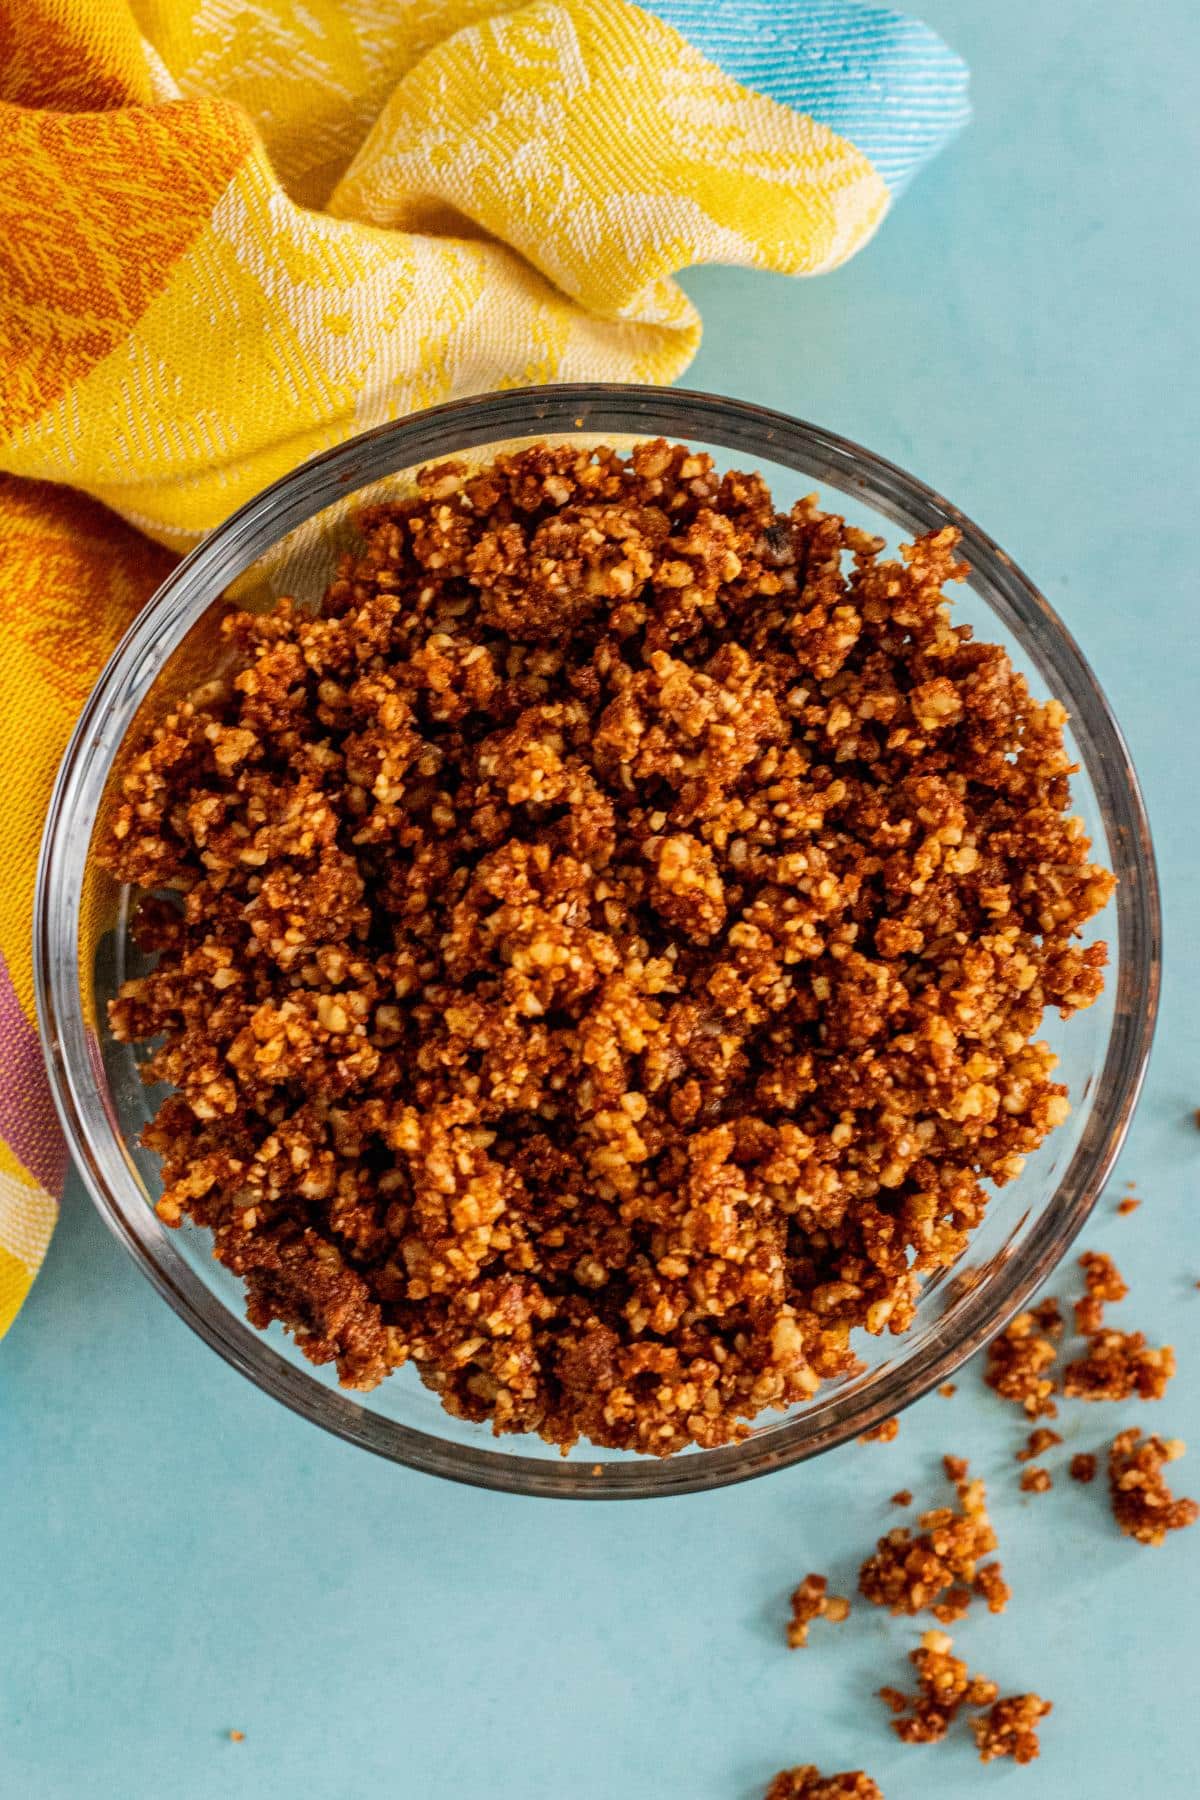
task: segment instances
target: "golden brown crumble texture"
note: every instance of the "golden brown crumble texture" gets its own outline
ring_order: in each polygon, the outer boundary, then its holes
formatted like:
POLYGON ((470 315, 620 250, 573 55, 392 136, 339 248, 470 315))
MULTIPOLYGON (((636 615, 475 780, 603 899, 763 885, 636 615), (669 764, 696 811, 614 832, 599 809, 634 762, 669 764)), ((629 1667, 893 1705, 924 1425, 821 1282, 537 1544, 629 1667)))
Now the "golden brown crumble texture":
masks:
POLYGON ((952 1622, 966 1612, 973 1591, 984 1597, 991 1611, 1002 1611, 1010 1594, 998 1563, 980 1567, 980 1559, 996 1549, 997 1540, 986 1510, 986 1494, 983 1482, 970 1479, 962 1459, 947 1458, 947 1474, 956 1485, 960 1509, 946 1506, 929 1510, 918 1516, 918 1531, 902 1524, 885 1534, 860 1569, 859 1590, 872 1604, 888 1607, 893 1614, 914 1615, 927 1608, 944 1623, 952 1622))
POLYGON ((979 1569, 973 1584, 974 1592, 984 1599, 989 1611, 993 1613, 999 1613, 1005 1610, 1011 1595, 1011 1589, 1004 1579, 1001 1564, 992 1562, 979 1569))
POLYGON ((909 1654, 917 1673, 918 1694, 910 1697, 892 1686, 880 1689, 880 1696, 896 1716, 890 1724, 901 1741, 910 1744, 940 1742, 963 1706, 980 1707, 992 1705, 998 1694, 997 1684, 988 1678, 969 1675, 966 1663, 952 1654, 952 1640, 943 1631, 926 1631, 918 1648, 909 1654))
POLYGON ((1021 1462, 1027 1462, 1040 1455, 1046 1450, 1062 1443, 1062 1436, 1052 1429, 1047 1427, 1037 1427, 1030 1433, 1024 1446, 1015 1452, 1015 1459, 1021 1462))
POLYGON ((1051 1476, 1045 1468, 1037 1465, 1030 1465, 1022 1472, 1019 1485, 1022 1491, 1028 1493, 1044 1493, 1050 1491, 1053 1485, 1051 1476))
POLYGON ((807 1646, 809 1626, 814 1619, 825 1618, 831 1623, 842 1623, 850 1613, 850 1601, 843 1596, 827 1594, 828 1581, 826 1577, 810 1572, 792 1593, 790 1601, 791 1617, 787 1627, 787 1642, 792 1649, 807 1646))
POLYGON ((1057 1416, 1057 1407, 1052 1397, 1057 1384, 1049 1372, 1057 1356, 1052 1338, 1038 1334, 1034 1312, 1026 1311, 1018 1315, 988 1346, 984 1380, 1001 1397, 1021 1406, 1030 1419, 1057 1416))
POLYGON ((1160 1474, 1164 1465, 1182 1457, 1185 1447, 1179 1439, 1164 1440, 1154 1435, 1144 1438, 1137 1427, 1119 1433, 1110 1446, 1108 1462, 1111 1505, 1114 1517, 1121 1530, 1145 1545, 1160 1545, 1170 1531, 1187 1528, 1196 1522, 1200 1509, 1192 1498, 1176 1498, 1160 1474))
POLYGON ((1082 1335, 1091 1335, 1102 1329, 1104 1320, 1104 1306, 1124 1299, 1129 1290, 1110 1256, 1099 1252, 1085 1252, 1078 1260, 1084 1271, 1086 1291, 1085 1297, 1076 1303, 1074 1309, 1076 1331, 1082 1335))
POLYGON ((877 1783, 862 1771, 846 1772, 823 1777, 815 1765, 805 1765, 781 1772, 775 1777, 765 1795, 765 1800, 885 1800, 877 1783))
POLYGON ((317 614, 291 601, 224 621, 230 665, 132 747, 100 855, 119 879, 146 889, 137 935, 156 967, 125 985, 109 1014, 119 1040, 157 1043, 144 1074, 172 1089, 144 1139, 162 1160, 161 1218, 210 1228, 217 1257, 245 1284, 253 1324, 282 1320, 307 1356, 364 1390, 409 1360, 450 1413, 512 1431, 662 1454, 737 1440, 763 1409, 791 1407, 855 1364, 852 1331, 903 1333, 923 1277, 960 1255, 987 1202, 1068 1111, 1039 1027, 1048 1006, 1068 1015, 1100 993, 1105 949, 1077 941, 1114 886, 1070 814, 1063 708, 1035 702, 1003 651, 951 623, 944 587, 964 574, 949 527, 885 560, 880 541, 803 501, 780 515, 762 481, 658 441, 631 454, 537 446, 473 474, 453 463, 422 471, 414 498, 370 509, 317 614))
POLYGON ((1094 1453, 1080 1452, 1072 1456, 1069 1465, 1069 1474, 1072 1479, 1083 1484, 1088 1484, 1094 1480, 1097 1470, 1097 1458, 1094 1453))
POLYGON ((1143 1333, 1101 1329, 1088 1336, 1085 1355, 1068 1364, 1063 1373, 1063 1393, 1068 1398, 1089 1401, 1120 1401, 1136 1395, 1143 1400, 1160 1400, 1176 1368, 1173 1348, 1147 1346, 1143 1333))
POLYGON ((1055 1296, 1049 1295, 1044 1297, 1029 1310, 1039 1332, 1056 1341, 1062 1336, 1064 1328, 1060 1302, 1055 1296))
POLYGON ((1026 1764, 1038 1757, 1040 1750, 1037 1728, 1041 1719, 1050 1713, 1053 1704, 1032 1692, 999 1699, 982 1717, 970 1721, 982 1762, 986 1762, 1009 1756, 1019 1764, 1026 1764))

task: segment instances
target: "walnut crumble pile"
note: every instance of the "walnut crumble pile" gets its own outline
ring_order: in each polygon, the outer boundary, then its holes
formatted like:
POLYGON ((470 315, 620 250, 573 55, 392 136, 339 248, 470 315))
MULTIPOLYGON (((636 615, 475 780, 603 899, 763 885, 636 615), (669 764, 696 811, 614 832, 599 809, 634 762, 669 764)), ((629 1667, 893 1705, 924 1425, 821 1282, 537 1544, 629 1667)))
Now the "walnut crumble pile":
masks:
POLYGON ((1165 1464, 1179 1459, 1184 1453, 1184 1444, 1178 1439, 1163 1440, 1155 1434, 1144 1439, 1138 1427, 1119 1432, 1109 1449, 1109 1483, 1113 1515, 1122 1531, 1143 1544, 1161 1545, 1168 1532, 1193 1526, 1200 1517, 1200 1507, 1194 1499, 1175 1497, 1160 1472, 1165 1464))
POLYGON ((971 1723, 981 1761, 987 1763, 999 1758, 1010 1757, 1019 1764, 1027 1764, 1038 1757, 1040 1750, 1037 1729, 1041 1720, 1052 1711, 1052 1703, 1032 1692, 1000 1698, 982 1717, 974 1719, 971 1723))
POLYGON ((802 1648, 807 1645, 809 1626, 814 1619, 823 1618, 834 1624, 844 1622, 850 1611, 850 1602, 845 1596, 828 1594, 828 1577, 809 1572, 792 1593, 790 1601, 791 1617, 787 1627, 787 1641, 790 1648, 802 1648))
POLYGON ((1026 1311, 1017 1315, 987 1348, 985 1382, 1001 1397, 1020 1405, 1030 1419, 1057 1416, 1057 1405, 1052 1397, 1058 1384, 1048 1370, 1053 1368, 1057 1355, 1054 1339, 1037 1331, 1035 1312, 1026 1311))
POLYGON ((946 1457, 946 1477, 955 1483, 960 1508, 942 1506, 922 1513, 918 1518, 919 1532, 899 1525, 879 1539, 875 1550, 861 1565, 858 1590, 873 1604, 886 1607, 895 1615, 914 1615, 927 1609, 943 1623, 952 1623, 967 1611, 973 1594, 983 1598, 990 1612, 1003 1611, 1011 1595, 998 1562, 981 1565, 981 1559, 997 1549, 996 1536, 986 1509, 984 1482, 971 1479, 964 1459, 946 1457))
POLYGON ((1038 1027, 1047 1006, 1069 1015, 1099 994, 1105 949, 1076 939, 1113 889, 1070 810, 1062 707, 1035 703, 1003 650, 952 624, 943 586, 962 577, 950 528, 884 559, 881 542, 802 501, 781 515, 761 481, 659 440, 630 454, 538 446, 473 474, 452 463, 423 471, 415 497, 370 511, 316 614, 292 603, 225 621, 233 671, 166 715, 129 759, 101 854, 118 878, 145 888, 139 940, 159 960, 111 1006, 118 1038, 160 1041, 145 1072, 174 1088, 145 1139, 163 1160, 162 1219, 209 1227, 219 1259, 245 1282, 252 1322, 284 1321, 306 1354, 364 1390, 409 1360, 450 1412, 512 1432, 661 1453, 734 1441, 763 1408, 786 1408, 853 1364, 852 1331, 904 1332, 922 1275, 955 1259, 985 1208, 984 1182, 1005 1183, 1068 1110, 1038 1027))
POLYGON ((822 1776, 817 1767, 810 1764, 779 1772, 769 1786, 764 1800, 883 1800, 882 1792, 872 1778, 861 1771, 845 1772, 830 1776, 822 1776))
POLYGON ((1101 1329, 1088 1337, 1086 1355, 1067 1365, 1063 1375, 1063 1392, 1070 1399, 1120 1401, 1135 1395, 1144 1400, 1161 1400, 1176 1368, 1172 1346, 1154 1347, 1147 1345, 1143 1333, 1101 1329))
POLYGON ((880 1696, 895 1715, 891 1727, 903 1743, 916 1744, 942 1741, 962 1707, 977 1708, 989 1706, 998 1699, 998 1685, 989 1678, 969 1674, 966 1663, 952 1655, 952 1639, 944 1632, 933 1630, 924 1633, 919 1647, 909 1654, 917 1673, 918 1693, 912 1697, 892 1685, 879 1689, 880 1696))

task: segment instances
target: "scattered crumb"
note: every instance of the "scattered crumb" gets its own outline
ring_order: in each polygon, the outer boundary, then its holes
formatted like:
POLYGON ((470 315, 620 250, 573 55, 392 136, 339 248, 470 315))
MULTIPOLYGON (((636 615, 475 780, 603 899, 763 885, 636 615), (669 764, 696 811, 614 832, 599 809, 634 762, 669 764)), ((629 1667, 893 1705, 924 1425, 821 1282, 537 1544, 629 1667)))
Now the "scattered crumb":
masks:
POLYGON ((1053 1487, 1052 1477, 1045 1468, 1037 1465, 1031 1465, 1024 1470, 1020 1479, 1020 1487, 1023 1492, 1034 1493, 1045 1493, 1053 1487))
POLYGON ((1045 1297, 1030 1309, 1031 1315, 1038 1330, 1055 1341, 1061 1337, 1064 1327, 1060 1303, 1057 1297, 1051 1295, 1045 1297))
POLYGON ((1071 1459, 1069 1466, 1069 1473, 1071 1478, 1078 1482, 1086 1484, 1094 1480, 1097 1470, 1097 1456, 1092 1453, 1082 1452, 1074 1455, 1071 1459))
POLYGON ((827 1594, 827 1578, 810 1572, 792 1593, 790 1601, 792 1617, 787 1627, 787 1642, 793 1649, 807 1646, 809 1626, 814 1619, 824 1617, 832 1623, 840 1623, 849 1615, 850 1603, 845 1597, 827 1594))
POLYGON ((985 1715, 972 1721, 972 1728, 979 1751, 980 1760, 986 1763, 1001 1757, 1011 1757, 1019 1764, 1026 1764, 1038 1757, 1040 1748, 1036 1729, 1040 1720, 1052 1711, 1052 1704, 1032 1692, 998 1699, 985 1715))
POLYGON ((603 1473, 603 1465, 598 1463, 591 1466, 590 1473, 592 1477, 600 1477, 603 1473))
POLYGON ((944 1598, 928 1609, 941 1625, 948 1626, 956 1623, 965 1616, 969 1609, 971 1598, 971 1589, 960 1585, 955 1585, 948 1590, 944 1598))
POLYGON ((791 1619, 787 1627, 787 1642, 792 1649, 807 1645, 808 1627, 812 1620, 823 1615, 827 1604, 826 1595, 827 1577, 809 1573, 794 1590, 790 1598, 791 1619))
POLYGON ((1200 1508, 1192 1498, 1175 1498, 1160 1473, 1164 1464, 1178 1460, 1186 1448, 1179 1439, 1164 1440, 1154 1434, 1144 1439, 1138 1427, 1118 1433, 1109 1450, 1109 1481, 1113 1515, 1122 1531, 1145 1545, 1161 1545, 1168 1532, 1192 1526, 1200 1514, 1200 1508))
POLYGON ((1107 1254, 1096 1252, 1085 1252, 1078 1260, 1085 1273, 1086 1296, 1075 1304, 1074 1310, 1076 1331, 1082 1335, 1090 1336, 1103 1329, 1104 1305, 1121 1301, 1130 1290, 1111 1259, 1107 1254))
POLYGON ((896 1716, 892 1721, 892 1728, 901 1741, 910 1744, 935 1742, 942 1739, 963 1705, 981 1707, 991 1705, 997 1698, 998 1686, 987 1678, 969 1675, 966 1663, 951 1654, 952 1640, 944 1632, 931 1630, 924 1634, 919 1648, 909 1654, 917 1672, 919 1693, 909 1698, 893 1686, 879 1690, 880 1696, 896 1716))
POLYGON ((1103 1252, 1085 1251, 1079 1259, 1079 1266, 1083 1268, 1087 1292, 1107 1302, 1118 1302, 1126 1296, 1129 1289, 1111 1257, 1103 1252))
POLYGON ((897 1506, 904 1507, 911 1505, 913 1499, 912 1490, 905 1488, 894 1492, 890 1498, 890 1503, 897 1506))
POLYGON ((1087 1295, 1075 1303, 1074 1310, 1075 1329, 1078 1334, 1087 1337, 1093 1336, 1104 1327, 1104 1306, 1101 1300, 1091 1295, 1087 1295))
MULTIPOLYGON (((979 1559, 996 1548, 997 1541, 986 1508, 986 1492, 982 1481, 966 1479, 966 1464, 960 1459, 946 1458, 947 1473, 961 1468, 965 1473, 949 1475, 956 1483, 960 1511, 946 1505, 920 1514, 917 1534, 908 1526, 897 1526, 878 1540, 875 1552, 864 1561, 859 1574, 859 1591, 873 1604, 887 1607, 895 1614, 914 1615, 925 1609, 936 1609, 939 1600, 952 1617, 959 1617, 969 1603, 971 1585, 988 1599, 990 1610, 1000 1610, 996 1581, 989 1569, 978 1569, 979 1559)), ((999 1565, 990 1566, 999 1576, 999 1565)))
POLYGON ((1156 1400, 1162 1397, 1176 1368, 1173 1348, 1169 1345, 1158 1348, 1147 1346, 1142 1332, 1127 1333, 1108 1329, 1095 1332, 1089 1337, 1086 1354, 1068 1365, 1064 1372, 1062 1391, 1066 1397, 1091 1401, 1120 1401, 1137 1394, 1142 1400, 1156 1400))
POLYGON ((957 1385, 952 1382, 947 1382, 940 1385, 937 1391, 944 1398, 948 1399, 954 1396, 957 1391, 957 1385))
POLYGON ((993 1562, 980 1569, 974 1579, 973 1586, 976 1593, 985 1600, 989 1611, 994 1614, 1002 1613, 1006 1609, 1012 1590, 1003 1577, 1002 1566, 999 1562, 993 1562))
POLYGON ((882 1792, 872 1778, 861 1771, 845 1772, 824 1778, 815 1765, 805 1765, 782 1772, 775 1777, 767 1791, 765 1800, 884 1800, 882 1792))
POLYGON ((1027 1311, 1018 1315, 1002 1333, 989 1345, 984 1380, 1001 1397, 1021 1405, 1029 1418, 1057 1417, 1057 1407, 1051 1397, 1056 1390, 1056 1383, 1046 1372, 1055 1362, 1054 1344, 1048 1337, 1036 1334, 1034 1313, 1027 1311))
POLYGON ((245 1734, 242 1730, 231 1729, 228 1734, 230 1741, 237 1743, 242 1743, 245 1739, 245 1734))
POLYGON ((957 1483, 966 1480, 969 1470, 969 1464, 967 1459, 945 1454, 942 1459, 944 1471, 947 1479, 953 1483, 957 1483))
POLYGON ((1137 1210, 1142 1203, 1140 1199, 1127 1195, 1118 1202, 1115 1211, 1122 1216, 1126 1216, 1137 1210))
POLYGON ((1028 1462, 1048 1449, 1063 1443, 1062 1437, 1055 1431, 1047 1427, 1037 1427, 1029 1434, 1025 1446, 1015 1452, 1015 1459, 1021 1462, 1028 1462))
POLYGON ((877 1442, 886 1443, 894 1441, 899 1431, 899 1418, 892 1417, 883 1421, 878 1425, 860 1435, 859 1442, 877 1442))

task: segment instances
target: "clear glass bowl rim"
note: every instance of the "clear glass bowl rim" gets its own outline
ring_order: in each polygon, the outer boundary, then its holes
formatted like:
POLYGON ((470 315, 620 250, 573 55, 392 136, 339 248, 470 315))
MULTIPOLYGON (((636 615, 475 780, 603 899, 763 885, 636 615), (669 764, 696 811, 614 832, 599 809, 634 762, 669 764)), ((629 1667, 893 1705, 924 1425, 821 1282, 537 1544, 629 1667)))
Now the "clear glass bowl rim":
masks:
POLYGON ((169 1304, 211 1347, 265 1392, 343 1439, 423 1472, 498 1491, 556 1498, 645 1498, 713 1489, 788 1466, 861 1434, 945 1380, 1024 1304, 1064 1254, 1098 1199, 1128 1129, 1150 1052, 1159 994, 1161 925, 1155 858, 1139 784, 1118 724, 1075 641, 1036 587, 987 534, 925 483, 847 439, 769 408, 699 391, 580 382, 461 399, 381 426, 313 457, 238 509, 173 571, 132 624, 93 688, 63 758, 48 810, 35 894, 34 961, 39 1024, 55 1102, 74 1161, 104 1221, 169 1304), (665 1460, 601 1461, 602 1479, 593 1477, 591 1460, 555 1461, 465 1446, 366 1411, 290 1363, 212 1293, 179 1257, 164 1262, 155 1234, 161 1231, 132 1175, 98 1089, 81 1006, 78 941, 83 872, 95 814, 114 755, 160 668, 209 603, 286 532, 368 481, 484 445, 522 437, 566 438, 579 433, 677 437, 776 462, 860 499, 912 534, 957 525, 975 583, 1068 709, 1104 819, 1117 887, 1118 994, 1096 1102, 1083 1136, 1042 1218, 1011 1259, 981 1282, 956 1313, 954 1335, 901 1359, 868 1393, 835 1397, 817 1431, 801 1415, 743 1443, 665 1460))

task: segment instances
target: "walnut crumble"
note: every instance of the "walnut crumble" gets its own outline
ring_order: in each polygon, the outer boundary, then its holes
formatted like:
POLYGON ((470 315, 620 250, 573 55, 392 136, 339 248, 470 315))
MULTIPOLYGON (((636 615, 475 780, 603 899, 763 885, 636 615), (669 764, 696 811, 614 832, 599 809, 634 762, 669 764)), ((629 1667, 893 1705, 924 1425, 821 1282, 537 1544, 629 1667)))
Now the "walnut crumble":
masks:
POLYGON ((1140 1430, 1133 1427, 1119 1434, 1111 1444, 1108 1461, 1111 1504, 1116 1521, 1122 1531, 1145 1545, 1161 1545, 1168 1532, 1189 1527, 1200 1517, 1200 1508, 1192 1498, 1175 1498, 1160 1472, 1164 1465, 1182 1457, 1185 1447, 1179 1439, 1164 1440, 1155 1435, 1143 1439, 1140 1430))
POLYGON ((787 1642, 792 1649, 807 1646, 809 1626, 814 1619, 825 1618, 831 1623, 841 1623, 849 1616, 850 1602, 844 1596, 827 1594, 828 1581, 826 1577, 810 1572, 792 1593, 790 1601, 791 1617, 787 1627, 787 1642))
POLYGON ((918 1648, 909 1654, 917 1673, 918 1693, 914 1698, 891 1686, 880 1689, 880 1696, 896 1716, 890 1725, 901 1741, 910 1744, 940 1742, 962 1707, 987 1707, 997 1699, 998 1685, 987 1678, 969 1675, 966 1663, 952 1654, 952 1639, 942 1631, 926 1631, 918 1648))
POLYGON ((316 614, 290 601, 224 622, 232 668, 134 744, 100 855, 119 879, 146 888, 137 935, 158 964, 111 1005, 118 1039, 158 1042, 145 1075, 173 1088, 144 1139, 162 1158, 161 1218, 210 1228, 217 1257, 245 1283, 253 1324, 282 1320, 307 1356, 364 1390, 409 1360, 450 1413, 510 1431, 662 1454, 737 1440, 763 1409, 793 1406, 854 1364, 852 1332, 904 1332, 923 1276, 955 1260, 984 1212, 987 1183, 1006 1183, 1068 1110, 1039 1026, 1048 1006, 1067 1016, 1100 993, 1105 949, 1077 937, 1113 890, 1070 807, 1062 707, 1035 702, 1005 653, 952 623, 943 587, 964 575, 949 527, 885 560, 880 541, 803 501, 780 514, 761 480, 659 441, 631 453, 536 446, 473 474, 453 463, 423 471, 413 498, 371 509, 316 614))
POLYGON ((775 1777, 765 1795, 765 1800, 884 1800, 882 1792, 874 1781, 862 1771, 847 1772, 823 1777, 815 1765, 805 1765, 781 1772, 775 1777))
POLYGON ((1118 1302, 1127 1296, 1129 1290, 1110 1256, 1099 1252, 1085 1252, 1079 1259, 1079 1264, 1084 1269, 1086 1293, 1084 1298, 1076 1302, 1074 1309, 1076 1331, 1082 1335, 1094 1334, 1103 1328, 1105 1304, 1118 1302))
POLYGON ((875 1552, 864 1561, 859 1574, 859 1590, 872 1604, 888 1607, 893 1614, 913 1615, 927 1609, 946 1624, 966 1612, 973 1591, 983 1597, 991 1611, 1002 1611, 1010 1595, 998 1564, 979 1566, 982 1558, 997 1548, 997 1540, 986 1510, 986 1493, 982 1481, 971 1480, 961 1459, 949 1458, 947 1473, 956 1485, 960 1510, 945 1505, 918 1515, 918 1530, 898 1525, 878 1540, 875 1552))
POLYGON ((1060 1434, 1047 1427, 1037 1427, 1028 1436, 1025 1445, 1014 1453, 1017 1461, 1029 1462, 1048 1449, 1061 1444, 1063 1440, 1060 1434))
POLYGON ((1101 1329, 1088 1336, 1086 1354, 1066 1366, 1063 1376, 1063 1392, 1066 1397, 1088 1401, 1119 1401, 1136 1395, 1143 1400, 1160 1400, 1175 1372, 1175 1358, 1172 1346, 1158 1348, 1147 1345, 1143 1333, 1101 1329))
POLYGON ((1037 1321, 1032 1310, 1018 1315, 988 1346, 984 1380, 998 1395, 1021 1406, 1030 1419, 1057 1416, 1057 1407, 1053 1398, 1057 1383, 1049 1372, 1056 1358, 1055 1344, 1050 1337, 1040 1335, 1036 1329, 1037 1321))
POLYGON ((1040 1750, 1037 1728, 1040 1722, 1052 1709, 1052 1704, 1032 1692, 998 1699, 985 1715, 971 1721, 980 1759, 983 1763, 1009 1756, 1019 1764, 1027 1764, 1038 1757, 1040 1750))

